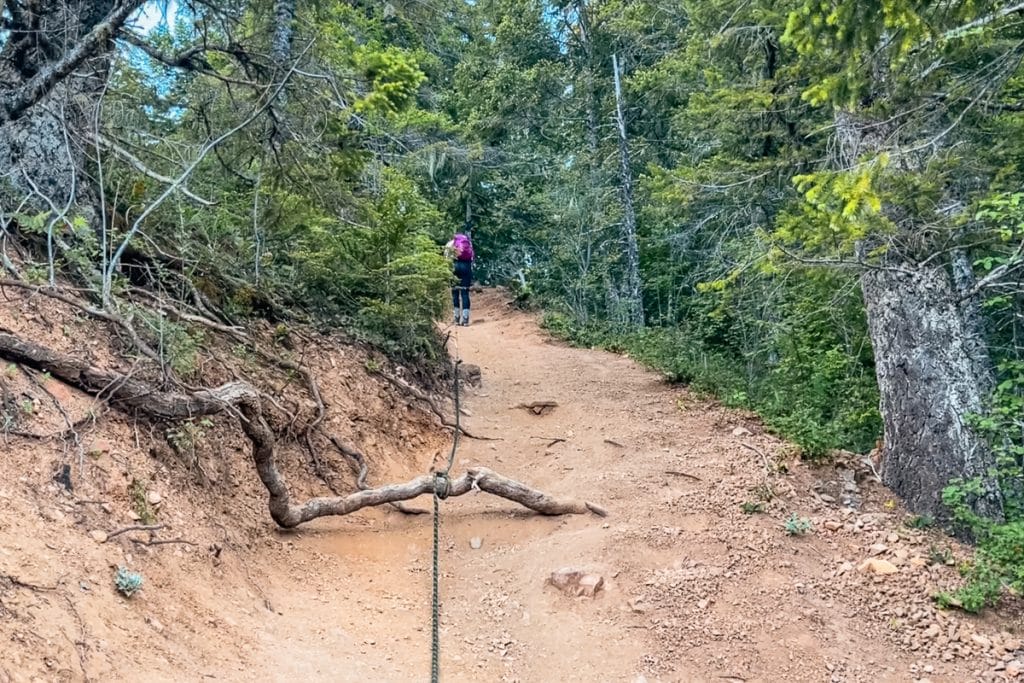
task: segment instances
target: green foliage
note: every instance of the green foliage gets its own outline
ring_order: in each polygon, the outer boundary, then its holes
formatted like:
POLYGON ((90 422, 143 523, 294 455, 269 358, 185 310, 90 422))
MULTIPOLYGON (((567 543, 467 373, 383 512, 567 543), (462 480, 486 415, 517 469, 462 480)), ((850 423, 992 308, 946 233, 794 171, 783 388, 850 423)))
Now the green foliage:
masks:
POLYGON ((548 313, 543 323, 551 333, 578 345, 593 346, 624 353, 664 373, 668 379, 687 384, 692 390, 717 396, 727 405, 757 410, 769 427, 797 443, 807 457, 818 457, 838 448, 870 450, 881 432, 881 421, 870 346, 860 308, 860 300, 847 278, 823 273, 776 291, 774 312, 777 319, 770 323, 759 319, 760 310, 751 309, 745 290, 752 292, 762 282, 738 281, 692 299, 688 317, 679 327, 655 327, 627 333, 607 324, 581 325, 566 314, 548 313), (826 297, 834 300, 832 307, 822 307, 818 302, 826 297))
POLYGON ((1024 466, 1024 435, 1021 418, 1024 413, 1024 361, 1005 361, 998 367, 1000 380, 993 392, 987 412, 971 419, 972 427, 987 438, 996 455, 997 475, 1003 498, 1005 522, 1001 523, 980 517, 972 512, 971 501, 983 493, 977 480, 953 480, 943 493, 943 502, 950 510, 957 525, 977 541, 976 558, 965 570, 966 585, 952 594, 938 597, 940 603, 945 602, 973 612, 996 603, 1006 588, 1024 593, 1024 466))
POLYGON ((764 504, 761 502, 744 501, 741 505, 741 511, 745 514, 750 515, 764 512, 764 504))
POLYGON ((125 597, 130 598, 143 587, 143 578, 141 574, 137 572, 132 572, 123 566, 119 566, 114 577, 115 588, 125 597))
POLYGON ((452 277, 449 263, 444 259, 431 236, 442 233, 442 217, 408 178, 390 170, 382 172, 383 189, 380 195, 363 207, 364 224, 344 225, 323 214, 312 214, 299 208, 300 198, 285 198, 286 203, 295 205, 293 231, 296 247, 289 256, 311 307, 327 317, 338 317, 352 326, 355 334, 395 354, 409 358, 438 358, 439 346, 432 324, 445 310, 446 293, 452 277))
POLYGON ((129 487, 129 497, 132 509, 138 517, 140 522, 145 525, 149 525, 156 522, 156 515, 149 503, 146 493, 146 483, 134 478, 129 487))
POLYGON ((809 519, 801 518, 794 512, 784 521, 783 528, 787 534, 793 536, 801 536, 813 531, 813 525, 809 519))

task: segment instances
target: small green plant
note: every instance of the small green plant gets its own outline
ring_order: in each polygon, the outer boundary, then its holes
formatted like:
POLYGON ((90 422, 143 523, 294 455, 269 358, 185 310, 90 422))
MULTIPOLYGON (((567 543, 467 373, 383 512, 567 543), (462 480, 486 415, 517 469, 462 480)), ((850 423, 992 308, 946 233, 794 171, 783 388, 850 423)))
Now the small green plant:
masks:
POLYGON ((751 490, 759 501, 766 503, 770 502, 775 498, 774 493, 770 486, 766 483, 762 483, 752 489, 751 490))
POLYGON ((18 373, 18 366, 14 363, 9 363, 5 368, 4 372, 8 379, 13 379, 17 377, 18 373))
POLYGON ((930 545, 928 553, 928 558, 930 563, 936 565, 945 565, 951 562, 953 558, 951 550, 947 547, 941 547, 934 545, 930 545))
POLYGON ((206 431, 215 425, 210 419, 204 418, 198 421, 188 419, 166 433, 170 444, 191 470, 199 469, 202 474, 199 457, 199 449, 206 437, 206 431))
POLYGON ((795 536, 805 535, 813 530, 813 526, 810 520, 806 518, 800 518, 793 512, 788 519, 784 523, 784 529, 788 535, 795 536))
POLYGON ((30 415, 34 414, 35 410, 35 403, 31 400, 24 400, 20 403, 20 407, 23 413, 30 415))
POLYGON ((760 502, 745 501, 741 505, 741 509, 744 514, 750 515, 764 512, 764 504, 760 502))
POLYGON ((156 516, 147 500, 145 483, 133 478, 129 491, 133 511, 138 515, 139 519, 142 523, 147 525, 152 524, 156 521, 156 516))
POLYGON ((119 566, 114 578, 115 585, 118 591, 127 598, 131 598, 136 592, 140 590, 143 584, 143 578, 140 573, 130 571, 123 566, 119 566))
POLYGON ((917 529, 919 530, 934 527, 935 521, 932 517, 925 515, 914 515, 904 520, 904 526, 911 529, 917 529))

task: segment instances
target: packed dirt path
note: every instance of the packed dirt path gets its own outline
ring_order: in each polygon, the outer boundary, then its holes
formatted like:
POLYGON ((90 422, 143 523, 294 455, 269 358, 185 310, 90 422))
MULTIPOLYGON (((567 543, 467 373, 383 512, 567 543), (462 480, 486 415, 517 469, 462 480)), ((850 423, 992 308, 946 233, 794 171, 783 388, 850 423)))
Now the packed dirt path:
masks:
MULTIPOLYGON (((833 496, 811 493, 820 478, 787 455, 791 450, 750 421, 670 386, 626 357, 556 344, 540 331, 533 316, 509 308, 500 293, 477 295, 472 326, 453 329, 452 349, 463 361, 481 366, 484 384, 466 394, 467 424, 476 432, 500 441, 463 440, 454 469, 483 464, 550 493, 594 501, 608 508, 610 516, 538 517, 483 493, 442 503, 442 678, 446 681, 583 681, 978 681, 1006 649, 993 647, 986 662, 966 647, 950 656, 918 633, 937 619, 946 641, 957 643, 956 618, 935 613, 927 592, 945 569, 907 565, 907 556, 927 555, 927 538, 919 533, 892 536, 902 516, 897 512, 840 511, 833 496), (595 598, 565 596, 545 583, 552 571, 571 566, 601 574, 605 585, 595 598), (849 564, 894 551, 900 575, 863 576, 849 564), (792 512, 816 522, 820 532, 800 537, 786 536, 781 523, 792 512), (768 514, 744 514, 740 507, 767 484, 778 497, 762 504, 768 514), (558 403, 542 416, 517 406, 539 401, 558 403), (765 477, 768 463, 787 462, 790 474, 765 477), (891 548, 868 548, 888 536, 891 548)), ((364 531, 353 530, 354 520, 323 521, 293 535, 297 552, 313 552, 331 571, 314 582, 326 591, 284 620, 285 642, 271 629, 263 638, 269 679, 424 681, 429 671, 431 518, 382 513, 363 518, 364 531)), ((885 500, 885 491, 875 484, 877 501, 885 500)))

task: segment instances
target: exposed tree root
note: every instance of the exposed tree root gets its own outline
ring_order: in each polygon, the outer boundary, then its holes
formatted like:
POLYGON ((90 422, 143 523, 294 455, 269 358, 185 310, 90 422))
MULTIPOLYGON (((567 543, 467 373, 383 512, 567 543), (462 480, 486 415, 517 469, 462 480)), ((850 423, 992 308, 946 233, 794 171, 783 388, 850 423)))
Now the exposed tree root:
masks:
MULTIPOLYGON (((346 515, 366 507, 400 502, 435 492, 436 475, 424 475, 405 483, 365 489, 346 496, 313 498, 302 503, 293 503, 286 482, 277 468, 275 458, 275 436, 264 416, 259 391, 247 383, 237 382, 189 393, 157 391, 148 384, 118 373, 91 366, 86 362, 23 340, 5 330, 0 330, 0 357, 51 373, 55 377, 93 395, 105 393, 113 403, 155 418, 176 420, 236 410, 240 415, 242 428, 252 444, 252 456, 258 474, 269 494, 268 506, 272 518, 281 527, 290 528, 320 517, 346 515)), ((505 498, 543 515, 582 514, 589 512, 604 516, 606 511, 593 503, 557 499, 482 467, 477 467, 450 481, 446 491, 449 497, 480 490, 505 498)))
POLYGON ((479 436, 470 432, 464 427, 449 420, 444 413, 432 398, 403 380, 377 369, 370 371, 383 378, 410 396, 425 403, 439 419, 442 425, 453 430, 458 429, 465 437, 477 440, 494 441, 502 440, 497 438, 479 436))
MULTIPOLYGON (((347 458, 353 469, 356 479, 356 486, 360 491, 371 490, 366 481, 368 474, 368 465, 362 453, 334 435, 329 435, 329 439, 338 451, 347 458)), ((404 514, 412 515, 427 514, 427 510, 409 507, 399 502, 392 502, 390 506, 404 514)))

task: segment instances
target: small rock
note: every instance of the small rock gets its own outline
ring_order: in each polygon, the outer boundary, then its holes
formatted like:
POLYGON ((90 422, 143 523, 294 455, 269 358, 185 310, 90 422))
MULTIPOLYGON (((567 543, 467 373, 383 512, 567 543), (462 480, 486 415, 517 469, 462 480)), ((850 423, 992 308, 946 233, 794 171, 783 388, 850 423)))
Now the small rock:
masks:
POLYGON ((98 543, 104 543, 107 541, 108 537, 107 533, 101 530, 94 530, 89 533, 91 538, 98 543))
POLYGON ((924 631, 924 636, 929 639, 934 639, 941 635, 941 629, 938 625, 933 623, 924 631))
POLYGON ((47 522, 56 523, 62 521, 64 518, 64 514, 60 511, 56 509, 45 508, 40 510, 40 514, 47 522))
POLYGON ((891 533, 886 537, 886 541, 891 544, 897 543, 901 539, 897 533, 891 533))
POLYGON ((992 645, 991 641, 988 637, 978 634, 972 634, 971 639, 973 643, 984 649, 990 649, 992 645))
POLYGON ((879 555, 884 553, 888 551, 888 547, 883 544, 880 543, 870 546, 869 551, 871 555, 879 555))
POLYGON ((894 574, 898 572, 898 568, 890 562, 881 559, 869 558, 860 564, 857 569, 862 572, 867 572, 882 575, 894 574))
POLYGON ((741 426, 738 426, 732 430, 732 435, 738 437, 750 436, 752 433, 747 429, 741 426))
POLYGON ((149 624, 153 629, 159 633, 162 633, 164 629, 164 626, 158 619, 150 617, 147 620, 149 624))
POLYGON ((836 504, 837 500, 833 496, 826 494, 818 494, 818 498, 823 502, 827 504, 836 504))
POLYGON ((88 452, 95 457, 112 452, 112 442, 106 439, 98 439, 93 442, 88 452))
POLYGON ((473 537, 470 541, 470 547, 475 550, 482 548, 482 539, 479 537, 473 537))
POLYGON ((107 514, 112 514, 113 510, 112 506, 108 503, 102 503, 100 507, 101 507, 102 511, 107 514))
POLYGON ((843 524, 841 522, 830 520, 823 523, 824 528, 830 531, 836 531, 842 528, 843 524))
POLYGON ((600 575, 571 568, 563 568, 553 572, 546 581, 567 595, 575 597, 594 597, 604 587, 604 579, 600 575))
POLYGON ((1008 678, 1019 678, 1023 672, 1024 674, 1024 663, 1018 660, 1014 660, 1006 664, 1004 675, 1008 678))
POLYGON ((909 558, 909 562, 910 566, 916 568, 924 567, 928 565, 928 560, 919 556, 909 558))
POLYGON ((162 501, 162 497, 158 492, 154 491, 147 492, 147 501, 152 505, 159 505, 162 501))

